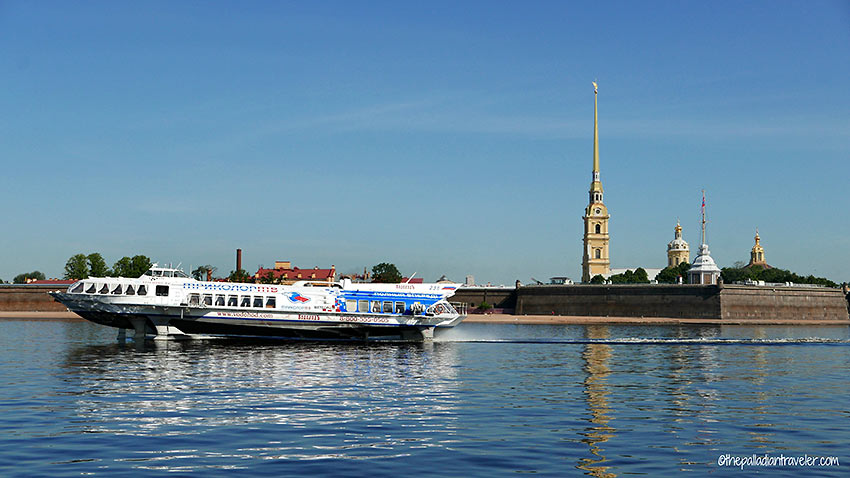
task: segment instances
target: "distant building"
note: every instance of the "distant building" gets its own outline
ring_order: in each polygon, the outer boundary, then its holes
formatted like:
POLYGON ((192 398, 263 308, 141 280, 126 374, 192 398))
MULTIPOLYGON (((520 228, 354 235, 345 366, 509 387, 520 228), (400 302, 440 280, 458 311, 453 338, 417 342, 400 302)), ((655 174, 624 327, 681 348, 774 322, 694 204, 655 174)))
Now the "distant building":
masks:
POLYGON ((677 225, 674 230, 674 239, 668 243, 667 249, 668 267, 674 267, 684 262, 685 263, 690 262, 689 255, 689 245, 682 237, 682 228, 677 219, 677 225))
POLYGON ((570 285, 574 283, 572 279, 568 277, 564 276, 559 276, 555 277, 551 277, 550 280, 550 284, 553 285, 570 285))
POLYGON ((765 254, 764 248, 760 245, 760 237, 757 229, 756 228, 755 243, 751 251, 751 257, 749 262, 746 267, 759 266, 765 269, 769 269, 773 267, 766 263, 765 254))
POLYGON ((364 267, 362 274, 349 274, 341 275, 340 278, 341 279, 345 278, 357 283, 362 283, 371 282, 371 276, 366 267, 364 267))
POLYGON ((594 129, 592 181, 589 192, 589 203, 583 216, 584 226, 582 273, 582 282, 589 282, 595 275, 608 275, 610 267, 608 221, 610 217, 607 208, 603 202, 603 188, 600 178, 598 140, 598 119, 597 98, 598 90, 596 82, 593 82, 594 88, 594 129))
POLYGON ((317 266, 311 269, 302 269, 292 266, 290 261, 276 261, 274 269, 263 268, 259 268, 257 272, 253 277, 256 280, 262 280, 270 276, 273 283, 290 284, 303 280, 320 281, 333 282, 336 278, 336 272, 334 264, 330 269, 321 269, 317 266))
POLYGON ((472 275, 467 275, 465 279, 464 285, 469 286, 474 286, 475 284, 474 276, 472 275))

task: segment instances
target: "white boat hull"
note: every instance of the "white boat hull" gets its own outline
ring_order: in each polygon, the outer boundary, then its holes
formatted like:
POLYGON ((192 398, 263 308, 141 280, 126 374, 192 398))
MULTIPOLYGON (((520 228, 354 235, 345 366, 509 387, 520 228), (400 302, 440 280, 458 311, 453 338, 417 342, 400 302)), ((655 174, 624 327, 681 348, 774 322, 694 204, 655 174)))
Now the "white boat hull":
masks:
POLYGON ((133 330, 136 338, 167 339, 221 337, 266 338, 282 338, 294 340, 328 340, 421 341, 433 338, 435 328, 455 326, 464 317, 414 317, 402 315, 368 314, 357 314, 333 312, 243 311, 230 308, 145 305, 104 302, 103 297, 57 292, 51 292, 54 298, 85 319, 102 325, 133 330))

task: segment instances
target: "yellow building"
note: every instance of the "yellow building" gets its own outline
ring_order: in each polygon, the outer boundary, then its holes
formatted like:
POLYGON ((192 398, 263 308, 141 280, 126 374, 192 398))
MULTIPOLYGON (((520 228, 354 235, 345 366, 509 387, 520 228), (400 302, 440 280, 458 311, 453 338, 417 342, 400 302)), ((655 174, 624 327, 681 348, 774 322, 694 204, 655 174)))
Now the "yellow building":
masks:
POLYGON ((685 262, 685 263, 690 262, 689 253, 689 245, 682 237, 682 228, 677 219, 677 225, 674 230, 675 235, 673 240, 669 242, 667 247, 668 267, 673 267, 685 262))
POLYGON ((760 243, 760 237, 758 233, 758 229, 756 229, 755 242, 754 246, 751 250, 751 257, 749 263, 746 267, 750 267, 756 265, 761 266, 766 269, 771 268, 766 262, 764 249, 760 243))
POLYGON ((594 81, 594 129, 593 152, 593 164, 592 181, 589 192, 589 203, 583 216, 584 224, 582 275, 582 282, 588 282, 596 275, 607 275, 610 270, 608 222, 609 216, 607 208, 603 202, 603 188, 600 180, 599 167, 598 134, 598 114, 597 103, 598 87, 594 81))

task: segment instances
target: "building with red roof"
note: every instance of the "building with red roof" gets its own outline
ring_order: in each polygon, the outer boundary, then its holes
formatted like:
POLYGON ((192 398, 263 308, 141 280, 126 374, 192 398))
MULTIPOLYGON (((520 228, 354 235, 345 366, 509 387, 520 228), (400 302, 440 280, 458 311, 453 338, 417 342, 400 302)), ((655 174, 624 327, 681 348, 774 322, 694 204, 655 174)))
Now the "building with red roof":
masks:
POLYGON ((290 284, 303 280, 314 281, 332 282, 336 280, 336 270, 334 264, 328 269, 321 269, 316 266, 311 269, 302 269, 292 266, 290 261, 275 261, 275 268, 259 268, 257 272, 253 277, 256 281, 268 281, 273 283, 290 284))

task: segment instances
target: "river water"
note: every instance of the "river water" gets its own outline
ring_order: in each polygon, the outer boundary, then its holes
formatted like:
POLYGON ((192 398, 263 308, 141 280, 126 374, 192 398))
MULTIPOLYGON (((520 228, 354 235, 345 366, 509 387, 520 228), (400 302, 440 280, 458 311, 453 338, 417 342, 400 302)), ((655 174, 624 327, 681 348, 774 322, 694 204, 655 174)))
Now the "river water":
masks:
POLYGON ((427 344, 336 344, 214 341, 118 343, 115 330, 80 320, 0 320, 0 476, 308 476, 450 476, 483 477, 534 474, 538 476, 666 476, 688 470, 699 475, 847 476, 850 469, 850 331, 847 327, 526 325, 462 324, 427 344), (807 456, 827 459, 805 467, 776 464, 777 458, 807 456), (774 460, 773 466, 725 466, 754 455, 774 460))

